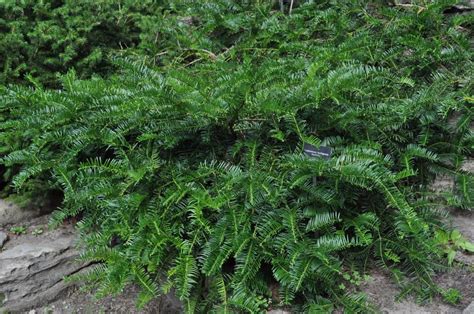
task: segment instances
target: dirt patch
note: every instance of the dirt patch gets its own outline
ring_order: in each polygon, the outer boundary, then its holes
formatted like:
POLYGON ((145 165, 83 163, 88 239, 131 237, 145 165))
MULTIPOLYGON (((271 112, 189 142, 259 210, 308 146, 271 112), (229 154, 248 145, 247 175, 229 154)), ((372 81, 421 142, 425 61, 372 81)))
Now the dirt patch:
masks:
POLYGON ((77 289, 57 301, 52 303, 47 306, 35 309, 35 314, 67 314, 74 313, 78 314, 101 313, 118 313, 135 314, 142 313, 173 314, 180 313, 179 306, 176 301, 169 298, 157 298, 153 300, 141 309, 137 309, 136 302, 140 289, 134 285, 129 285, 120 296, 110 296, 99 300, 95 298, 94 293, 81 291, 77 289))
MULTIPOLYGON (((456 259, 459 263, 447 272, 437 274, 434 278, 435 283, 445 290, 450 288, 458 290, 461 294, 462 298, 459 304, 454 306, 447 304, 439 297, 435 298, 429 303, 421 305, 417 303, 414 297, 410 296, 400 301, 396 301, 400 293, 400 290, 387 273, 375 269, 371 273, 372 280, 362 286, 362 290, 368 295, 370 301, 379 308, 382 313, 404 313, 408 314, 415 313, 437 313, 441 314, 462 313, 465 308, 474 300, 474 254, 470 254, 457 252, 456 259)), ((448 226, 459 230, 465 238, 474 243, 474 212, 464 211, 452 211, 447 221, 448 226)))
POLYGON ((456 308, 461 309, 465 309, 470 303, 474 301, 474 270, 471 265, 470 267, 460 267, 454 268, 447 272, 439 275, 435 278, 435 282, 441 287, 445 289, 451 288, 456 289, 461 293, 462 298, 459 304, 456 305, 456 308))
POLYGON ((457 211, 452 211, 450 216, 448 220, 451 226, 459 230, 463 235, 467 239, 472 242, 474 242, 474 211, 467 211, 455 210, 457 211))
MULTIPOLYGON (((448 219, 448 225, 453 228, 459 230, 466 239, 474 243, 474 211, 461 211, 457 210, 453 211, 448 219)), ((463 264, 467 265, 471 265, 471 267, 474 267, 474 253, 458 252, 455 257, 455 260, 463 264)), ((474 281, 474 277, 472 280, 474 281)))
MULTIPOLYGON (((431 302, 423 304, 419 304, 413 296, 409 296, 399 301, 397 299, 401 291, 394 282, 387 274, 380 271, 374 270, 371 274, 372 279, 361 287, 363 291, 367 294, 369 301, 377 307, 382 313, 405 314, 417 313, 422 314, 434 313, 445 314, 460 314, 465 307, 467 307, 472 299, 469 291, 470 299, 465 297, 463 302, 456 306, 446 304, 439 298, 434 298, 431 302)), ((453 276, 452 272, 443 276, 437 281, 440 286, 451 287, 462 287, 469 279, 464 271, 460 271, 459 275, 453 276), (456 281, 460 279, 462 281, 456 281)))

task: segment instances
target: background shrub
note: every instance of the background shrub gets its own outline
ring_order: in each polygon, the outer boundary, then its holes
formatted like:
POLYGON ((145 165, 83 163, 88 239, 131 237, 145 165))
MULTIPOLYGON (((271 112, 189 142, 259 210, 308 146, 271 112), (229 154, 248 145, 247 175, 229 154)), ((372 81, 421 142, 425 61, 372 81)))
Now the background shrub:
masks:
POLYGON ((75 68, 79 77, 87 78, 94 74, 102 75, 111 72, 111 66, 107 59, 108 55, 115 50, 134 47, 140 42, 140 30, 139 25, 141 17, 147 14, 153 14, 157 8, 157 1, 95 1, 91 0, 81 1, 1 1, 0 6, 0 32, 4 34, 0 39, 0 60, 4 61, 0 77, 0 83, 24 83, 28 74, 36 81, 48 87, 58 87, 57 73, 64 73, 71 68, 75 68))

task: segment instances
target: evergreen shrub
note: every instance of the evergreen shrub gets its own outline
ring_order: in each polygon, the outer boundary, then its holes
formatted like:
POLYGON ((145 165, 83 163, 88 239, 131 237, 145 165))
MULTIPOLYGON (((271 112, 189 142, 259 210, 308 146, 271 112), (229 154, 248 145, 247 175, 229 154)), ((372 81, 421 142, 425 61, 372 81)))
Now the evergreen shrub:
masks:
MULTIPOLYGON (((0 111, 11 118, 0 123, 2 164, 17 171, 12 183, 19 189, 60 189, 64 194, 63 207, 54 214, 53 224, 71 216, 82 217, 78 225, 87 250, 82 258, 98 262, 96 268, 86 276, 101 296, 119 292, 131 281, 142 286, 139 305, 170 289, 184 302, 187 312, 260 312, 277 305, 312 313, 329 312, 336 306, 351 312, 368 312, 364 297, 343 287, 351 268, 363 273, 373 266, 390 271, 401 287, 427 297, 441 291, 431 280, 433 272, 449 264, 436 236, 445 229, 440 219, 446 206, 472 208, 472 175, 460 169, 463 161, 472 156, 472 53, 469 42, 469 16, 448 16, 443 13, 449 2, 431 2, 418 6, 391 7, 380 3, 320 1, 301 2, 289 15, 273 9, 269 4, 242 4, 223 0, 188 6, 186 11, 196 22, 186 26, 200 41, 173 48, 172 38, 168 44, 170 51, 160 67, 150 67, 137 60, 115 59, 119 72, 109 78, 78 79, 73 71, 62 77, 62 90, 12 86, 1 90, 0 111), (449 174, 457 178, 456 190, 435 196, 428 187, 437 174, 449 174), (332 147, 330 159, 308 157, 303 151, 304 143, 332 147), (229 26, 216 30, 215 24, 225 23, 229 26)), ((177 34, 183 25, 175 24, 177 34)))
POLYGON ((2 66, 0 74, 0 84, 19 83, 23 84, 32 82, 50 87, 59 87, 57 75, 66 73, 68 69, 75 68, 80 78, 87 78, 93 74, 100 75, 105 75, 111 72, 112 68, 107 56, 119 52, 123 49, 136 47, 140 43, 141 30, 139 25, 145 16, 155 14, 158 6, 156 1, 149 0, 143 1, 122 1, 88 0, 77 1, 57 0, 42 1, 32 0, 9 0, 0 2, 0 58, 2 66))

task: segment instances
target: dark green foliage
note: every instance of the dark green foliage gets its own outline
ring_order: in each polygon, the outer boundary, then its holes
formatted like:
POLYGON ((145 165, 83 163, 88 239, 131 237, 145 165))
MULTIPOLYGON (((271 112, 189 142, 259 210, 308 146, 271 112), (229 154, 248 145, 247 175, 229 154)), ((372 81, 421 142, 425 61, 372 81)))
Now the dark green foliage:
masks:
POLYGON ((469 17, 445 17, 442 12, 447 4, 435 3, 423 7, 391 8, 381 4, 332 4, 329 0, 303 3, 288 15, 272 10, 270 5, 242 5, 222 0, 200 6, 180 1, 172 20, 184 15, 181 5, 188 4, 186 13, 202 23, 188 25, 185 31, 180 24, 166 26, 168 38, 189 38, 174 47, 171 39, 167 41, 169 57, 160 57, 164 66, 153 69, 133 60, 116 60, 120 73, 108 79, 77 80, 74 71, 63 77, 63 91, 13 87, 1 90, 0 111, 13 118, 0 124, 4 165, 19 168, 12 184, 28 189, 62 189, 65 201, 53 220, 57 223, 69 216, 85 215, 79 225, 88 248, 83 258, 103 262, 87 277, 97 284, 99 296, 119 292, 130 281, 143 286, 140 303, 172 288, 185 303, 187 312, 261 312, 272 302, 311 312, 330 312, 334 305, 344 307, 347 312, 368 311, 363 296, 345 292, 340 285, 348 268, 364 270, 370 261, 390 271, 405 290, 428 295, 439 291, 430 279, 433 271, 448 264, 434 235, 442 227, 437 206, 447 204, 472 208, 472 175, 460 169, 463 160, 472 155, 472 54, 465 28, 469 17), (460 180, 456 191, 435 198, 427 188, 435 174, 452 174, 460 180), (329 160, 309 158, 301 152, 304 142, 332 147, 335 155, 329 160))
POLYGON ((154 13, 157 8, 157 1, 109 1, 99 0, 69 1, 65 0, 55 1, 39 1, 33 0, 19 1, 9 0, 0 2, 0 60, 2 67, 0 75, 0 83, 20 83, 27 80, 26 75, 30 75, 36 81, 47 86, 58 86, 57 73, 64 73, 71 68, 75 68, 80 77, 88 77, 94 74, 106 74, 111 70, 111 66, 107 59, 108 54, 112 51, 136 46, 140 41, 140 32, 139 24, 143 16, 154 13))

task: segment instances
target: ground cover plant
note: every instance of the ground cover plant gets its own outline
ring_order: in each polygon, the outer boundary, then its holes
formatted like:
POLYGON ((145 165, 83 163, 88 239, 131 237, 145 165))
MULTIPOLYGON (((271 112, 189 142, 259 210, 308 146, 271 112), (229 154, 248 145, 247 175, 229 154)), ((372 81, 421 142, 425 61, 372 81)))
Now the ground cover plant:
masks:
MULTIPOLYGON (((380 2, 300 1, 290 9, 262 1, 253 3, 220 0, 196 4, 184 1, 166 1, 160 14, 147 20, 148 30, 159 21, 168 20, 157 26, 164 51, 113 60, 118 72, 108 78, 78 79, 74 70, 63 76, 61 90, 15 86, 2 87, 0 104, 3 120, 0 126, 2 162, 18 191, 62 191, 65 201, 53 217, 54 225, 72 216, 81 218, 78 224, 87 250, 82 258, 98 262, 96 269, 85 277, 103 294, 118 293, 131 281, 144 288, 137 303, 142 304, 161 293, 173 290, 184 303, 187 312, 241 312, 258 313, 275 306, 286 306, 309 313, 328 312, 339 306, 349 313, 371 311, 363 296, 344 287, 372 266, 386 269, 406 292, 417 292, 423 299, 444 292, 431 281, 432 272, 449 266, 454 248, 443 235, 452 234, 441 222, 444 206, 472 208, 472 175, 460 169, 463 161, 472 156, 472 53, 470 46, 472 16, 444 14, 453 1, 422 2, 404 7, 380 2), (454 191, 433 195, 428 185, 437 174, 450 174, 458 181, 454 191), (332 148, 330 159, 308 157, 303 151, 304 143, 332 148)), ((464 242, 464 251, 472 247, 464 242)))

